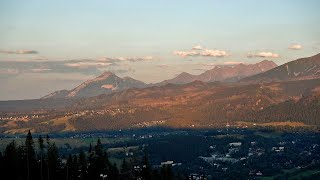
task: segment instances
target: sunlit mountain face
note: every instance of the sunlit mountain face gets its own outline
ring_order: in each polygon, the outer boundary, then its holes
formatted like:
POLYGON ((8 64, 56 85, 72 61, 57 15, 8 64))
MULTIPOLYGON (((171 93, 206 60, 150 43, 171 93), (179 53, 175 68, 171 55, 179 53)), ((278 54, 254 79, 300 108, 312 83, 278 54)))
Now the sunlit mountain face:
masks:
POLYGON ((233 1, 206 0, 202 1, 149 1, 145 0, 133 1, 122 0, 114 1, 81 1, 1 0, 0 8, 0 179, 24 180, 56 180, 60 179, 75 180, 154 180, 269 179, 320 179, 320 15, 319 11, 320 1, 274 0, 260 2, 251 0, 233 1))

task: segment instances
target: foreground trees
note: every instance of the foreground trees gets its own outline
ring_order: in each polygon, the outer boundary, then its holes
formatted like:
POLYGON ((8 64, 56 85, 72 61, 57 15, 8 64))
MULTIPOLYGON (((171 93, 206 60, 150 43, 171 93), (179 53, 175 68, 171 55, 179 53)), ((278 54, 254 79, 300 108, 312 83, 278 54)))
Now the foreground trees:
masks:
POLYGON ((0 167, 1 177, 6 177, 3 179, 22 180, 54 180, 59 179, 74 180, 78 179, 83 180, 94 180, 103 179, 102 176, 106 177, 106 179, 112 179, 116 180, 127 179, 139 179, 146 180, 153 179, 166 180, 173 179, 173 175, 170 167, 163 167, 160 172, 151 168, 148 161, 148 157, 146 153, 140 162, 128 162, 124 158, 119 172, 116 164, 112 164, 109 160, 106 150, 104 149, 100 139, 98 139, 96 144, 93 148, 91 144, 88 152, 81 151, 77 154, 71 154, 67 157, 62 158, 59 154, 59 151, 55 143, 51 141, 49 136, 47 135, 45 141, 40 135, 37 142, 37 152, 35 149, 35 144, 30 131, 29 131, 26 137, 25 143, 19 146, 13 141, 7 145, 3 153, 0 153, 0 167))

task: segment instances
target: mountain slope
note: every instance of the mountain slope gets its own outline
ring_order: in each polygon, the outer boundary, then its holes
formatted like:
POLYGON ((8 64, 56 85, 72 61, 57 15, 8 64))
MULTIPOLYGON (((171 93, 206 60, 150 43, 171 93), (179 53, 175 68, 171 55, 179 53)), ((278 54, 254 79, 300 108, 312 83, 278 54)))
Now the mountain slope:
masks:
POLYGON ((182 73, 175 77, 171 79, 167 80, 165 80, 157 84, 158 85, 163 85, 172 83, 173 84, 184 84, 189 83, 195 80, 196 80, 197 75, 196 77, 196 75, 192 75, 188 73, 184 72, 182 72, 182 73))
MULTIPOLYGON (((101 94, 97 96, 84 98, 50 99, 32 101, 32 108, 29 101, 11 102, 0 102, 0 132, 5 133, 20 133, 31 129, 37 132, 46 132, 106 130, 115 130, 154 126, 162 126, 176 128, 199 128, 224 127, 228 123, 232 125, 273 124, 285 124, 296 123, 311 127, 320 127, 320 78, 318 72, 319 55, 308 58, 305 58, 290 62, 278 68, 273 69, 263 74, 278 76, 284 80, 246 83, 232 83, 195 81, 185 84, 175 84, 169 83, 165 85, 140 88, 131 88, 120 91, 116 90, 101 94), (34 110, 27 109, 23 112, 17 109, 13 110, 9 109, 16 104, 20 104, 34 110), (282 72, 283 66, 287 70, 286 65, 293 70, 293 77, 290 71, 282 72), (6 112, 2 108, 11 110, 6 112), (53 109, 48 110, 51 105, 53 109), (299 69, 300 74, 296 75, 299 69), (281 72, 277 74, 273 72, 281 72)), ((137 82, 131 78, 120 78, 111 73, 106 73, 92 80, 86 82, 71 91, 61 91, 60 95, 66 97, 72 95, 79 96, 88 93, 97 93, 96 87, 101 87, 107 84, 108 89, 112 89, 114 84, 126 83, 131 85, 137 82)), ((191 75, 185 74, 179 78, 181 80, 191 75)))
POLYGON ((317 55, 305 58, 298 59, 284 64, 275 68, 260 74, 259 74, 249 77, 242 79, 241 82, 259 83, 261 82, 282 81, 294 80, 313 79, 320 78, 320 54, 317 54, 317 55))
MULTIPOLYGON (((89 80, 81 84, 77 87, 71 90, 62 90, 54 92, 43 97, 40 99, 48 99, 71 98, 76 98, 91 97, 96 96, 102 94, 109 94, 113 92, 121 91, 132 88, 142 88, 150 86, 142 82, 129 77, 120 78, 111 72, 106 72, 101 75, 91 80, 89 80)), ((266 60, 255 64, 251 64, 247 65, 241 64, 233 66, 222 66, 216 67, 203 73, 199 75, 192 75, 188 73, 182 73, 176 77, 172 79, 168 80, 155 84, 157 86, 161 86, 167 84, 186 84, 195 81, 211 82, 218 81, 236 81, 241 78, 256 74, 270 69, 277 66, 274 62, 266 60)))
POLYGON ((74 127, 84 131, 94 129, 111 129, 141 127, 159 125, 176 128, 177 127, 219 127, 224 126, 228 122, 234 124, 244 121, 258 123, 271 122, 285 122, 289 121, 300 122, 309 125, 320 125, 319 117, 320 109, 319 98, 320 100, 320 81, 316 80, 304 80, 300 81, 295 81, 276 83, 268 83, 263 85, 257 84, 242 84, 232 85, 204 83, 199 81, 183 85, 174 85, 170 84, 162 87, 151 87, 143 89, 132 89, 104 96, 89 98, 74 106, 75 110, 82 113, 86 109, 91 113, 86 113, 79 117, 75 117, 72 121, 74 127), (279 109, 275 115, 270 109, 279 109), (295 117, 294 114, 299 115, 295 117))
POLYGON ((62 98, 72 98, 91 97, 96 96, 102 94, 108 94, 114 92, 120 91, 131 88, 142 88, 147 86, 146 84, 140 81, 133 79, 129 77, 121 78, 117 76, 111 72, 106 72, 91 80, 89 80, 81 84, 75 88, 71 90, 65 90, 57 91, 48 95, 43 97, 42 99, 53 98, 53 99, 62 98))
POLYGON ((208 70, 203 73, 199 75, 192 75, 188 73, 184 72, 180 74, 176 77, 168 80, 163 81, 155 85, 163 85, 168 83, 179 84, 184 84, 192 82, 196 80, 202 81, 205 82, 224 81, 229 82, 235 82, 242 78, 250 76, 264 72, 276 67, 278 66, 272 61, 269 61, 265 60, 255 64, 239 64, 231 66, 217 66, 210 70, 208 70))
POLYGON ((115 130, 154 126, 162 126, 176 128, 196 128, 225 127, 226 123, 233 125, 244 123, 247 124, 258 123, 298 122, 310 126, 320 126, 319 116, 320 110, 320 79, 313 79, 309 80, 304 80, 280 82, 273 82, 261 84, 241 84, 207 83, 199 81, 181 85, 169 84, 160 87, 156 86, 141 89, 135 88, 109 94, 105 94, 93 97, 78 99, 66 99, 73 100, 72 104, 64 105, 57 109, 23 112, 19 111, 15 112, 0 112, 0 117, 3 121, 0 127, 0 132, 5 133, 22 133, 29 129, 38 132, 84 131, 101 130, 115 130))

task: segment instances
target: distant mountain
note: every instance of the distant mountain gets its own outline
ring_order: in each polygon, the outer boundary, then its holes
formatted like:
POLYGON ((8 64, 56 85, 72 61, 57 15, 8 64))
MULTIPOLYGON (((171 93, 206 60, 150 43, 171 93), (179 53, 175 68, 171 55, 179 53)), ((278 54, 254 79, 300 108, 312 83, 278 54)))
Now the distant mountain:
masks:
POLYGON ((186 84, 196 80, 196 75, 192 75, 188 73, 184 72, 182 72, 182 73, 175 77, 175 78, 163 81, 158 84, 164 85, 162 84, 171 84, 169 83, 176 84, 186 84))
MULTIPOLYGON (((43 97, 40 99, 49 99, 72 98, 76 98, 91 97, 96 96, 102 94, 109 94, 113 92, 121 91, 132 88, 143 88, 151 86, 142 82, 129 77, 120 78, 111 72, 106 72, 101 75, 93 79, 87 81, 81 84, 77 87, 71 90, 62 90, 54 92, 43 97)), ((160 86, 167 84, 185 84, 190 83, 194 81, 211 82, 218 81, 226 81, 233 82, 245 77, 260 73, 271 69, 277 66, 274 62, 266 60, 255 64, 244 65, 246 64, 240 64, 232 66, 218 66, 199 75, 192 75, 188 73, 184 72, 172 79, 163 81, 159 83, 152 85, 160 86)))
POLYGON ((320 54, 317 54, 317 55, 310 57, 298 59, 284 64, 275 68, 260 74, 259 74, 249 77, 242 79, 241 82, 259 83, 261 82, 282 81, 294 80, 315 79, 320 78, 320 54))
POLYGON ((75 117, 72 126, 78 130, 85 131, 95 129, 116 129, 136 127, 154 126, 161 125, 174 128, 185 127, 224 127, 227 122, 232 123, 247 122, 262 123, 293 122, 300 122, 307 125, 313 125, 320 126, 319 116, 320 110, 320 81, 315 80, 307 80, 283 82, 275 82, 263 84, 240 84, 206 83, 199 81, 181 85, 173 84, 168 84, 164 86, 139 89, 131 89, 107 95, 80 100, 81 102, 72 107, 78 112, 84 112, 89 109, 90 111, 80 117, 75 117), (90 113, 94 111, 97 113, 90 113))
POLYGON ((261 73, 277 67, 277 65, 272 61, 265 60, 255 64, 241 64, 230 66, 217 66, 210 70, 208 70, 203 73, 199 75, 192 75, 188 73, 184 72, 180 74, 176 77, 172 79, 166 80, 159 83, 156 85, 163 85, 168 83, 179 84, 184 84, 192 82, 196 80, 202 81, 205 82, 224 81, 229 82, 234 82, 245 77, 246 77, 261 73))
MULTIPOLYGON (((10 101, 0 101, 0 119, 2 123, 0 127, 0 133, 25 133, 29 128, 36 132, 61 132, 72 131, 113 130, 137 128, 155 126, 162 126, 174 128, 198 128, 225 127, 227 123, 234 125, 258 125, 269 124, 277 126, 282 123, 296 126, 320 127, 320 100, 319 55, 311 57, 299 59, 288 63, 252 77, 245 78, 238 83, 208 82, 197 80, 184 84, 167 83, 161 86, 151 86, 130 78, 120 78, 109 71, 96 78, 85 82, 72 90, 64 90, 56 92, 40 100, 10 101), (71 98, 73 97, 85 97, 83 98, 71 98)), ((181 82, 187 82, 192 75, 183 72, 177 79, 181 82)), ((264 61, 255 66, 265 69, 264 63, 269 64, 269 61, 264 61)), ((240 64, 232 68, 246 69, 248 65, 240 64)), ((219 72, 219 68, 215 67, 211 72, 219 72)), ((238 70, 238 74, 246 74, 238 70)), ((204 73, 210 74, 211 70, 204 73)), ((223 67, 227 71, 229 67, 223 67)), ((226 75, 224 81, 228 80, 226 75)))
POLYGON ((62 98, 70 98, 91 97, 96 96, 102 94, 111 94, 109 93, 125 90, 131 88, 142 88, 147 86, 146 84, 142 82, 129 77, 120 78, 113 73, 111 72, 106 72, 93 79, 87 81, 81 84, 77 87, 71 90, 65 90, 57 91, 43 97, 42 99, 46 99, 51 98, 55 99, 62 98))
MULTIPOLYGON (((239 83, 235 84, 217 83, 208 83, 197 81, 187 84, 180 85, 174 84, 168 84, 164 86, 156 86, 139 89, 135 88, 109 94, 105 94, 93 97, 74 99, 53 99, 52 102, 56 102, 54 109, 47 109, 40 106, 42 104, 49 108, 48 100, 29 101, 14 102, 13 104, 24 104, 29 107, 28 103, 33 103, 34 108, 39 107, 39 111, 21 111, 11 112, 0 111, 0 118, 3 118, 3 124, 0 128, 0 133, 25 133, 29 128, 36 132, 94 131, 99 130, 114 130, 156 126, 162 126, 174 128, 198 128, 225 127, 226 123, 234 124, 258 124, 267 123, 276 125, 283 122, 290 124, 298 122, 303 125, 320 127, 319 115, 320 111, 320 82, 317 78, 311 80, 304 80, 275 82, 260 84, 247 84, 239 83), (56 100, 65 100, 65 102, 59 102, 56 100)), ((0 102, 0 108, 5 108, 13 105, 9 102, 0 102)))

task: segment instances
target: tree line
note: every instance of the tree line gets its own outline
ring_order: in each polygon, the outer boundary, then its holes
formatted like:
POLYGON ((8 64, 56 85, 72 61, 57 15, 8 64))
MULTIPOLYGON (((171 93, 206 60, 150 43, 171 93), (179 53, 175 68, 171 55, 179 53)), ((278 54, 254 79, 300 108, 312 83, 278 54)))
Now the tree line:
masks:
POLYGON ((129 161, 124 158, 119 169, 116 164, 112 164, 109 159, 106 149, 105 150, 99 138, 94 146, 90 144, 88 152, 82 150, 77 154, 71 154, 67 157, 63 157, 59 155, 59 149, 47 134, 45 137, 39 136, 36 144, 34 141, 31 132, 29 131, 26 137, 24 144, 18 145, 14 140, 7 145, 3 153, 0 152, 0 161, 1 177, 6 177, 3 179, 32 180, 54 180, 58 179, 75 180, 96 180, 100 179, 107 180, 138 179, 147 180, 151 179, 160 180, 168 180, 175 179, 170 165, 163 166, 159 169, 150 167, 147 153, 144 153, 144 156, 135 162, 129 161))

